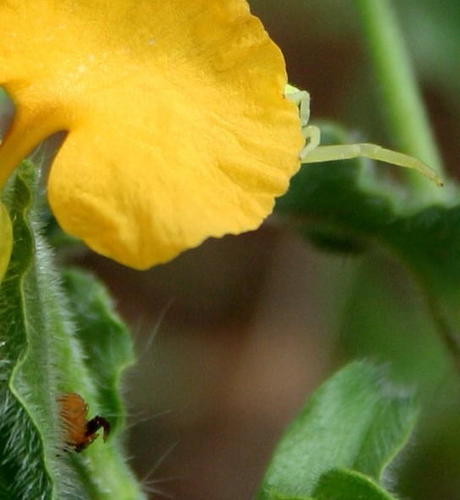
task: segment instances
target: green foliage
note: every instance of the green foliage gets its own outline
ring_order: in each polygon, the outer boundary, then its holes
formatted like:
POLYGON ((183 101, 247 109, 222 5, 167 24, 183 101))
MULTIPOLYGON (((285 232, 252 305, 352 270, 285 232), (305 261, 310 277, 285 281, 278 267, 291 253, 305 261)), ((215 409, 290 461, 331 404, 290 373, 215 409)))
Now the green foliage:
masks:
MULTIPOLYGON (((384 382, 381 371, 364 362, 356 362, 344 368, 317 390, 305 407, 289 427, 277 447, 262 484, 259 496, 260 500, 270 500, 278 498, 306 498, 325 499, 328 491, 340 491, 339 485, 351 484, 350 491, 372 491, 375 498, 391 498, 385 493, 380 493, 380 488, 371 481, 380 481, 385 468, 405 443, 415 423, 417 412, 416 404, 411 396, 397 391, 384 382), (330 472, 337 469, 351 469, 347 472, 330 472)), ((343 496, 344 500, 353 497, 343 496)))
POLYGON ((10 181, 5 194, 5 202, 13 222, 14 244, 12 259, 0 291, 0 342, 2 367, 0 385, 0 487, 4 498, 27 500, 46 499, 107 499, 111 498, 134 499, 143 497, 120 452, 120 424, 123 418, 123 409, 118 393, 121 370, 134 359, 128 333, 116 318, 101 286, 88 276, 74 272, 67 275, 70 303, 63 291, 60 274, 53 267, 51 252, 41 234, 40 209, 41 190, 38 167, 26 161, 10 181), (57 396, 67 392, 75 392, 81 395, 89 405, 90 416, 97 414, 104 415, 113 423, 114 431, 107 443, 97 440, 81 454, 64 450, 64 433, 57 406, 57 396), (77 334, 78 328, 82 328, 82 340, 77 334), (83 281, 87 285, 84 291, 80 285, 83 281))
MULTIPOLYGON (((383 278, 382 269, 377 269, 382 259, 367 265, 375 271, 358 280, 354 288, 353 310, 348 310, 342 330, 347 342, 347 351, 353 356, 367 354, 394 361, 392 369, 403 380, 417 381, 423 401, 432 403, 423 414, 432 418, 431 425, 437 425, 432 437, 438 443, 441 428, 446 429, 446 414, 439 408, 443 408, 458 421, 457 405, 452 403, 458 391, 458 380, 452 380, 450 367, 446 363, 445 350, 453 356, 456 368, 460 370, 460 260, 460 199, 457 185, 449 181, 443 189, 435 189, 422 178, 393 169, 391 178, 371 162, 356 160, 318 165, 305 165, 292 183, 292 189, 278 204, 278 212, 293 218, 301 231, 313 244, 328 251, 355 254, 374 245, 387 250, 410 270, 426 301, 427 311, 422 311, 419 291, 412 286, 405 296, 389 300, 388 296, 370 276, 383 278), (435 324, 439 339, 429 338, 435 324), (425 316, 428 311, 432 314, 432 322, 425 316), (444 352, 440 347, 440 338, 444 343, 444 352)), ((442 172, 442 166, 418 89, 411 62, 404 43, 405 31, 399 29, 390 1, 354 0, 374 69, 376 86, 383 101, 379 101, 393 145, 424 160, 438 172, 442 172)), ((458 30, 453 29, 459 21, 457 3, 448 1, 445 9, 434 12, 427 2, 411 1, 392 4, 406 14, 401 16, 412 29, 415 48, 431 79, 438 79, 445 88, 449 86, 458 106, 455 92, 456 80, 449 77, 455 64, 448 49, 458 43, 458 30), (433 15, 444 21, 433 23, 433 15)), ((327 484, 323 482, 324 498, 375 498, 372 492, 360 495, 353 485, 361 480, 342 471, 327 484)), ((354 142, 343 130, 327 125, 324 129, 326 141, 334 144, 354 142)), ((455 449, 456 438, 454 432, 444 448, 455 449)), ((414 484, 424 484, 424 472, 419 470, 414 484)), ((433 462, 428 453, 428 474, 432 476, 433 462)), ((436 484, 434 498, 438 498, 441 486, 436 484)), ((455 491, 455 486, 449 485, 444 491, 455 491)), ((423 485, 417 491, 427 493, 423 485)))
POLYGON ((354 471, 337 469, 324 474, 320 479, 314 493, 315 500, 394 500, 394 498, 372 481, 364 475, 354 471))
MULTIPOLYGON (((42 234, 47 234, 64 249, 73 250, 75 241, 58 230, 53 218, 43 213, 43 194, 38 169, 26 162, 10 181, 3 198, 13 222, 14 240, 13 256, 0 290, 0 499, 139 499, 144 497, 124 459, 121 437, 125 414, 120 395, 120 380, 124 369, 134 361, 129 333, 114 313, 108 293, 90 274, 74 269, 60 273, 53 267, 53 257, 42 234), (63 451, 64 437, 56 400, 64 392, 80 393, 89 404, 89 417, 99 414, 111 421, 112 433, 106 444, 100 438, 81 454, 63 451)), ((375 245, 386 249, 411 271, 423 291, 444 344, 460 367, 460 200, 457 187, 449 182, 442 191, 410 172, 408 176, 396 169, 378 168, 370 161, 352 160, 304 166, 293 180, 289 193, 277 202, 277 211, 296 223, 303 235, 318 248, 337 253, 358 255, 375 245)), ((286 432, 276 450, 257 497, 261 500, 389 500, 393 497, 380 486, 387 466, 406 442, 418 415, 414 398, 387 385, 381 371, 366 363, 353 363, 339 372, 316 392, 286 432)), ((433 324, 411 322, 419 337, 405 342, 400 338, 404 320, 398 315, 401 309, 419 308, 416 300, 390 305, 386 292, 370 281, 369 274, 356 285, 354 302, 346 313, 347 351, 355 356, 379 354, 393 361, 393 370, 403 379, 421 382, 424 400, 430 401, 434 392, 450 392, 452 381, 444 382, 445 356, 437 341, 429 338, 433 324), (362 309, 358 315, 353 307, 358 302, 362 309)), ((374 52, 374 63, 390 124, 389 129, 398 146, 442 170, 405 49, 388 1, 355 0, 367 31, 367 42, 374 52)), ((430 70, 454 95, 458 85, 449 55, 457 40, 457 3, 452 0, 435 14, 445 21, 436 23, 419 8, 428 1, 408 0, 397 7, 405 13, 427 74, 430 70)), ((322 142, 333 144, 355 142, 343 129, 325 124, 322 142)), ((0 256, 10 253, 5 236, 0 242, 0 256)), ((297 16, 302 24, 309 6, 302 1, 303 16, 297 16)), ((457 414, 451 434, 455 434, 457 414)), ((326 8, 328 19, 333 9, 326 8)))
MULTIPOLYGON (((414 273, 419 283, 423 286, 440 332, 458 362, 460 339, 458 333, 460 325, 460 290, 458 286, 460 279, 460 233, 456 228, 460 228, 460 200, 453 185, 443 187, 443 201, 438 200, 429 206, 425 199, 422 205, 394 181, 384 178, 372 163, 361 159, 323 164, 304 165, 292 182, 292 187, 286 196, 280 199, 277 205, 278 212, 287 216, 294 215, 301 220, 300 229, 307 235, 321 232, 329 237, 321 240, 322 248, 337 249, 337 245, 327 244, 337 238, 353 247, 376 242, 390 250, 414 273)), ((334 126, 323 126, 325 143, 348 142, 344 131, 334 126)), ((340 249, 347 248, 343 243, 340 249)))
POLYGON ((457 373, 449 362, 448 352, 436 332, 433 320, 423 306, 423 299, 411 277, 401 265, 375 254, 360 260, 352 285, 345 300, 345 306, 342 310, 338 351, 343 359, 368 358, 386 363, 393 378, 415 388, 422 405, 415 444, 395 469, 394 488, 403 498, 412 499, 454 498, 459 487, 459 480, 457 470, 460 451, 460 437, 457 431, 460 408, 460 390, 457 373), (433 483, 433 479, 441 476, 444 480, 433 483))
POLYGON ((106 290, 91 274, 75 269, 64 271, 64 284, 69 301, 79 339, 85 354, 85 363, 91 373, 92 384, 98 387, 98 404, 101 414, 112 418, 112 432, 122 428, 124 411, 122 402, 119 395, 120 380, 122 373, 127 366, 131 365, 133 361, 132 342, 126 327, 114 313, 111 299, 106 290))

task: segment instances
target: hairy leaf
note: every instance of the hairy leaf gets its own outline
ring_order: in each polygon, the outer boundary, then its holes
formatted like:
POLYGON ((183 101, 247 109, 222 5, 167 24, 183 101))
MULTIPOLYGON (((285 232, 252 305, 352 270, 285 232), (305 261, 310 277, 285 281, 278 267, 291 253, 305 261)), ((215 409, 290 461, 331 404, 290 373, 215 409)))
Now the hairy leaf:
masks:
MULTIPOLYGON (((0 483, 8 493, 7 498, 26 500, 47 499, 84 499, 135 498, 143 497, 119 451, 119 434, 115 432, 106 444, 99 439, 81 454, 63 451, 64 433, 58 410, 56 399, 62 393, 75 392, 81 395, 89 405, 90 416, 100 414, 108 408, 104 403, 110 399, 117 401, 114 382, 107 389, 108 393, 103 393, 86 360, 85 343, 78 338, 68 301, 62 289, 60 276, 53 266, 51 253, 41 235, 39 170, 32 163, 26 162, 10 182, 4 199, 13 223, 14 245, 11 263, 0 290, 0 345, 1 349, 0 412, 0 483)), ((121 335, 113 341, 121 343, 120 354, 124 359, 120 363, 107 362, 114 372, 113 377, 118 380, 121 367, 132 359, 130 350, 125 347, 128 340, 121 335)), ((101 309, 100 330, 93 338, 94 345, 105 343, 113 318, 101 309), (104 322, 104 313, 109 325, 104 322)), ((78 299, 90 301, 92 296, 78 299)))
POLYGON ((323 475, 315 489, 314 496, 314 500, 394 500, 394 498, 380 487, 364 475, 354 471, 335 469, 323 475))
POLYGON ((365 362, 354 362, 340 371, 315 392, 305 407, 289 427, 278 445, 262 484, 259 499, 315 497, 314 491, 324 474, 338 468, 344 468, 360 472, 376 480, 380 479, 386 466, 405 443, 415 423, 417 413, 416 404, 411 396, 397 391, 385 382, 380 370, 365 362))

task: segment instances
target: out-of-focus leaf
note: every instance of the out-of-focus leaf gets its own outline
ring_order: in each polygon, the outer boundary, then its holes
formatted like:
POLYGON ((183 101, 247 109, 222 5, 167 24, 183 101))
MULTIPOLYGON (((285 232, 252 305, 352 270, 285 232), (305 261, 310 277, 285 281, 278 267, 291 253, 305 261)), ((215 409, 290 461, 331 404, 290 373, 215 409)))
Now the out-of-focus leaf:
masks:
MULTIPOLYGON (((298 224, 301 231, 308 235, 312 232, 322 231, 324 241, 327 235, 331 239, 354 242, 364 240, 370 235, 393 220, 401 202, 402 194, 394 182, 377 175, 383 173, 375 169, 371 162, 360 159, 304 165, 292 180, 288 193, 277 200, 276 209, 277 213, 290 217, 298 224)), ((321 127, 323 144, 342 144, 350 141, 345 131, 337 126, 324 123, 321 127)))
POLYGON ((365 362, 355 362, 340 371, 318 389, 298 416, 291 424, 278 445, 263 481, 259 495, 259 499, 290 498, 305 498, 314 495, 314 491, 322 475, 334 469, 343 468, 354 470, 367 475, 376 480, 380 479, 384 469, 405 443, 415 423, 417 413, 416 404, 411 396, 397 391, 385 382, 380 370, 365 362))
POLYGON ((392 496, 364 475, 355 471, 337 469, 324 474, 320 479, 314 493, 314 500, 395 500, 392 496))
POLYGON ((392 2, 399 13, 399 18, 404 28, 404 33, 421 74, 424 79, 439 86, 441 90, 447 91, 447 97, 451 97, 451 103, 459 108, 458 92, 460 88, 460 79, 450 77, 454 74, 458 74, 460 70, 460 59, 451 56, 457 52, 460 41, 460 11, 457 0, 444 0, 441 8, 430 0, 407 0, 403 2, 392 2))
MULTIPOLYGON (((304 165, 292 182, 291 189, 277 204, 278 213, 288 216, 297 222, 301 231, 308 236, 312 232, 320 231, 331 239, 337 238, 353 247, 359 244, 376 242, 388 249, 413 271, 417 279, 423 286, 440 332, 452 352, 460 358, 460 277, 460 196, 453 184, 446 185, 442 201, 438 200, 431 205, 425 200, 421 202, 395 182, 382 177, 378 178, 379 170, 370 163, 358 160, 304 165)), ((338 143, 349 142, 343 130, 330 126, 323 128, 326 143, 338 143)), ((328 242, 323 235, 322 242, 328 242)), ((341 249, 347 249, 343 243, 341 249)), ((332 249, 337 250, 337 244, 332 249)))

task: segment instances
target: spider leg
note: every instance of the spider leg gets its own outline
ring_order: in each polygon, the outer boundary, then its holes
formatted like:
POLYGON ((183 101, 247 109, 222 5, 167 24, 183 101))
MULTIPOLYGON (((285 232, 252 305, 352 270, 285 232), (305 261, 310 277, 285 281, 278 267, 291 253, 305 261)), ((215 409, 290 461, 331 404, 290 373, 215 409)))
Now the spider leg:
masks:
POLYGON ((304 159, 310 155, 312 151, 316 150, 319 146, 320 142, 320 130, 318 127, 310 125, 311 126, 304 127, 302 130, 305 140, 305 144, 300 154, 300 159, 302 163, 305 163, 304 159))
POLYGON ((294 87, 290 86, 288 88, 288 92, 285 94, 287 99, 294 103, 299 109, 299 115, 301 123, 302 130, 307 126, 309 121, 310 115, 310 96, 308 92, 299 90, 294 87))
MULTIPOLYGON (((301 152, 301 157, 313 148, 306 143, 311 139, 312 132, 311 128, 308 124, 310 116, 310 94, 306 91, 302 91, 288 84, 285 96, 298 107, 301 129, 302 134, 305 140, 306 145, 301 152)), ((319 143, 319 135, 318 136, 318 145, 319 143)), ((319 134, 319 128, 317 133, 319 134)))
POLYGON ((300 159, 302 160, 312 151, 320 145, 320 131, 318 127, 309 125, 308 124, 310 116, 310 96, 308 92, 299 90, 294 87, 289 85, 287 88, 286 97, 298 107, 301 126, 301 131, 305 141, 304 146, 300 154, 300 159))
POLYGON ((362 157, 384 162, 395 165, 416 170, 440 186, 444 185, 442 181, 436 173, 421 161, 413 157, 387 149, 381 147, 377 145, 365 143, 348 145, 332 145, 320 146, 320 131, 318 127, 308 125, 310 114, 310 94, 306 91, 302 91, 291 85, 286 85, 285 96, 298 107, 302 133, 305 140, 305 144, 300 154, 300 159, 302 163, 312 163, 351 159, 362 157))
POLYGON ((414 169, 434 181, 437 185, 442 186, 443 182, 434 171, 421 161, 411 156, 386 149, 374 144, 362 143, 363 144, 343 145, 329 145, 310 148, 305 152, 308 146, 303 150, 302 163, 312 163, 352 159, 362 157, 384 162, 402 167, 414 169))

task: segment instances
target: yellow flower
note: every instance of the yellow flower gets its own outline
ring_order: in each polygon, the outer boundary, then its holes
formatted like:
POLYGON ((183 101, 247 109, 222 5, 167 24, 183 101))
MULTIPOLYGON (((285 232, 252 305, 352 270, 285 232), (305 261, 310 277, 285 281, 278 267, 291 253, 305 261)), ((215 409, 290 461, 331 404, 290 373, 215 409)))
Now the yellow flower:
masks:
POLYGON ((12 245, 12 231, 11 222, 6 209, 2 203, 0 203, 0 282, 1 282, 6 271, 9 261, 11 253, 12 245))
POLYGON ((283 57, 257 18, 250 14, 246 0, 3 0, 0 4, 0 82, 17 105, 15 119, 0 149, 0 185, 18 164, 41 140, 62 129, 69 132, 55 159, 49 175, 48 196, 52 210, 64 230, 84 240, 94 250, 130 266, 141 269, 170 259, 186 248, 196 246, 207 237, 255 229, 271 211, 275 197, 286 191, 289 179, 297 169, 303 143, 296 106, 284 98, 286 79, 283 57))

